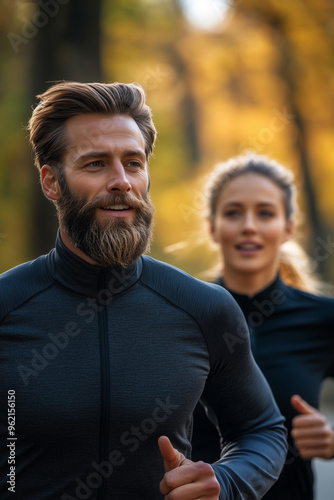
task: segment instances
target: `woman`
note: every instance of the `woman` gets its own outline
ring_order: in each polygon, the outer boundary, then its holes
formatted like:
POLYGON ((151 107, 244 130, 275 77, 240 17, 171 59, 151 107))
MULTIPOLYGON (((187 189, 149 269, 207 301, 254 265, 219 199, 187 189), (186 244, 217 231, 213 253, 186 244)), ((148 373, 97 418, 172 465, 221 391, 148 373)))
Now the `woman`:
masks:
MULTIPOLYGON (((322 382, 327 376, 334 376, 334 299, 314 294, 315 283, 298 268, 284 248, 292 237, 295 220, 295 193, 292 174, 276 162, 265 157, 251 154, 234 158, 217 166, 210 178, 207 187, 208 217, 212 239, 219 246, 224 268, 215 282, 229 290, 243 311, 249 326, 253 355, 268 381, 282 413, 285 417, 289 436, 289 451, 284 469, 280 477, 264 498, 272 500, 313 500, 313 477, 310 459, 317 457, 329 459, 334 457, 334 432, 324 416, 317 411, 322 382)), ((194 414, 193 459, 215 461, 219 456, 219 451, 211 445, 210 436, 217 433, 214 416, 208 407, 198 406, 194 414)), ((232 354, 242 338, 231 338, 226 334, 226 343, 232 354)), ((305 268, 305 264, 299 259, 299 267, 305 268)))

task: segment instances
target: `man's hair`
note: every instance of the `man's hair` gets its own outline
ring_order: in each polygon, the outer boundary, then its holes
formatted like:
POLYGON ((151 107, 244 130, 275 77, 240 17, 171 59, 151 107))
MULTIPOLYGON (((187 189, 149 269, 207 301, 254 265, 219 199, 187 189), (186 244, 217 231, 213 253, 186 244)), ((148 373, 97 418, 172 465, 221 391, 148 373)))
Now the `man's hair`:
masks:
POLYGON ((45 164, 49 164, 60 173, 63 158, 67 146, 65 130, 65 122, 71 117, 82 114, 100 113, 114 115, 123 115, 132 117, 137 124, 144 138, 146 158, 148 159, 152 153, 156 136, 156 130, 152 120, 151 109, 145 104, 145 93, 139 84, 127 84, 115 82, 110 84, 96 83, 84 83, 66 81, 55 84, 42 94, 38 95, 39 102, 35 108, 29 121, 28 128, 30 132, 30 140, 34 154, 36 166, 40 169, 45 164))

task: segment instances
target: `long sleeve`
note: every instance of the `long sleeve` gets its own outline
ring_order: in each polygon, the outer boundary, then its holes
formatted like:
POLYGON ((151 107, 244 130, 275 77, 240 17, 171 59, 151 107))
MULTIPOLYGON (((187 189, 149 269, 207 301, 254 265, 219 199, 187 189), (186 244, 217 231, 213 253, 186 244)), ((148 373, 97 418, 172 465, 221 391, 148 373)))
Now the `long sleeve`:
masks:
MULTIPOLYGON (((28 500, 67 500, 75 498, 141 500, 161 500, 159 485, 164 473, 163 461, 157 443, 159 436, 166 435, 180 452, 191 458, 191 429, 193 411, 202 394, 215 409, 224 432, 225 450, 221 462, 214 465, 224 499, 242 500, 260 498, 251 491, 258 491, 258 481, 263 481, 265 490, 271 485, 284 461, 285 441, 282 420, 263 378, 250 355, 248 337, 243 338, 238 322, 240 312, 232 298, 222 288, 201 282, 171 267, 146 257, 124 271, 100 268, 81 261, 58 241, 56 249, 47 256, 8 272, 0 277, 1 314, 0 323, 0 400, 0 441, 5 443, 8 437, 6 407, 8 395, 15 391, 17 414, 15 432, 18 440, 15 451, 16 497, 28 500)), ((12 499, 6 479, 9 469, 7 448, 3 445, 0 455, 0 500, 12 499)))
POLYGON ((206 337, 211 357, 211 370, 203 394, 203 399, 214 412, 222 435, 223 448, 220 460, 212 465, 221 486, 220 499, 260 499, 277 479, 283 467, 287 450, 284 420, 279 411, 267 382, 255 362, 250 350, 248 328, 239 307, 226 291, 224 303, 225 314, 223 323, 213 316, 206 329, 206 337), (223 326, 218 334, 219 324, 223 326))

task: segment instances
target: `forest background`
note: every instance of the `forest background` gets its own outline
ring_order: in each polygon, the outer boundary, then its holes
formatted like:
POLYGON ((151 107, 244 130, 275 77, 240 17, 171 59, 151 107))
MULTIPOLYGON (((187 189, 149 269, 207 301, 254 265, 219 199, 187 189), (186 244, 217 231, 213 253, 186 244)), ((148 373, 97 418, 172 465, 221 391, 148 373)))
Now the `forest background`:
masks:
POLYGON ((202 190, 204 178, 216 163, 235 155, 251 151, 275 158, 294 171, 299 191, 298 201, 303 216, 300 222, 301 241, 322 277, 334 284, 334 108, 334 0, 147 0, 1 0, 0 33, 0 149, 0 272, 47 252, 54 246, 57 224, 54 207, 42 196, 25 128, 37 95, 57 80, 138 82, 143 86, 158 130, 158 138, 154 155, 150 162, 151 194, 156 209, 154 239, 150 255, 175 265, 196 276, 214 265, 215 256, 207 245, 207 231, 202 229, 206 201, 202 190))
MULTIPOLYGON (((151 195, 156 208, 154 239, 150 255, 175 265, 198 277, 214 266, 217 256, 208 244, 208 230, 203 226, 206 204, 203 188, 204 179, 216 163, 249 151, 274 157, 294 172, 299 193, 298 202, 302 215, 299 228, 300 240, 320 276, 334 286, 334 0, 0 0, 0 272, 47 252, 54 246, 57 228, 55 209, 42 195, 28 140, 26 126, 37 95, 58 80, 139 82, 145 91, 159 133, 154 156, 150 161, 151 195)), ((332 499, 332 462, 316 461, 319 500, 332 499)), ((334 424, 334 384, 325 383, 321 408, 334 424)))

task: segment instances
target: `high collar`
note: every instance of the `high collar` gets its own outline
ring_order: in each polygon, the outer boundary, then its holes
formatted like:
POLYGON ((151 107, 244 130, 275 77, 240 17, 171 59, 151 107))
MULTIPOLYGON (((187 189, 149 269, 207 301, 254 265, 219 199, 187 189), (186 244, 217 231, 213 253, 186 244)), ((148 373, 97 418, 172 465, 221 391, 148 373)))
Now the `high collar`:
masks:
POLYGON ((278 272, 274 281, 270 283, 267 287, 261 290, 253 296, 249 296, 245 294, 241 294, 228 289, 224 283, 223 278, 218 278, 215 282, 228 290, 239 305, 245 314, 248 314, 255 310, 258 310, 258 304, 266 300, 272 300, 272 293, 276 290, 281 290, 285 287, 278 272))
POLYGON ((109 268, 90 264, 79 257, 69 250, 63 242, 58 231, 55 247, 48 256, 48 264, 49 270, 55 280, 59 282, 67 288, 77 293, 90 297, 94 297, 103 290, 106 290, 108 294, 116 295, 131 287, 139 278, 142 268, 142 258, 132 263, 128 268, 118 267, 109 268))

